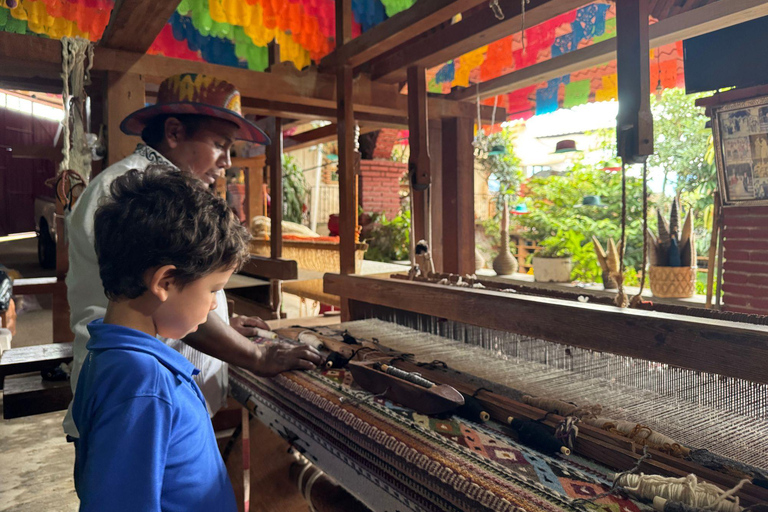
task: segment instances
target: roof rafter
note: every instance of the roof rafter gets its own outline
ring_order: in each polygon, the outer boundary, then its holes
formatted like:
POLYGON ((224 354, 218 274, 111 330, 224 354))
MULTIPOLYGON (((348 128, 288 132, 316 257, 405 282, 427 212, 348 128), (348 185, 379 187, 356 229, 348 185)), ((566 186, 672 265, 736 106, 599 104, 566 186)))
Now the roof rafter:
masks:
POLYGON ((141 53, 145 53, 150 47, 180 3, 180 0, 116 0, 109 22, 98 45, 110 48, 141 53))

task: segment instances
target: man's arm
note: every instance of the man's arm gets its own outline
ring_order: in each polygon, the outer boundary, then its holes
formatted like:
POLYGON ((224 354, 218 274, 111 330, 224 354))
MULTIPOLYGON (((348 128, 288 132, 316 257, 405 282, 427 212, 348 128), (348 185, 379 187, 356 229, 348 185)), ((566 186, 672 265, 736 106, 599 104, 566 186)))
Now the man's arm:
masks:
POLYGON ((265 345, 257 345, 238 333, 228 325, 215 313, 210 312, 206 323, 200 326, 197 331, 185 337, 183 341, 195 349, 233 365, 242 367, 260 376, 270 377, 284 371, 296 369, 310 370, 321 364, 322 356, 314 348, 306 346, 294 346, 283 343, 273 343, 265 345))

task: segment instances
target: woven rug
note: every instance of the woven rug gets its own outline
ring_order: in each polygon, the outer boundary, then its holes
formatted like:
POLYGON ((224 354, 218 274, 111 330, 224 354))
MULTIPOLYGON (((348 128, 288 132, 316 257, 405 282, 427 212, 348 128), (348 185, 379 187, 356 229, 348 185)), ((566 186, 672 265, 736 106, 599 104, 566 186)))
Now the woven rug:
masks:
POLYGON ((233 390, 249 393, 271 404, 304 426, 333 451, 353 461, 371 475, 370 481, 382 484, 404 498, 413 510, 445 511, 557 512, 563 510, 600 510, 615 512, 636 512, 648 508, 619 494, 594 498, 609 491, 610 471, 576 456, 565 457, 544 455, 514 441, 504 426, 491 422, 481 425, 456 417, 441 419, 421 415, 384 399, 374 397, 354 384, 351 373, 343 369, 330 369, 307 372, 288 372, 271 379, 258 378, 242 370, 234 368, 229 372, 233 390))

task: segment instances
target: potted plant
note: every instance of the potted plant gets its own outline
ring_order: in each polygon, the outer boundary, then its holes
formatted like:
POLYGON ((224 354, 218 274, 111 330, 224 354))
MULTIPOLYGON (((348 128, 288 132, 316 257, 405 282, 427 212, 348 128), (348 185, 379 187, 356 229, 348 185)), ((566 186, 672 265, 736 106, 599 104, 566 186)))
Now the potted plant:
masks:
POLYGON ((665 298, 684 298, 693 297, 695 290, 697 267, 697 256, 693 226, 693 216, 690 208, 680 228, 680 222, 681 208, 676 198, 671 206, 669 223, 657 209, 658 221, 658 238, 649 229, 646 234, 650 261, 649 278, 651 290, 654 296, 665 298))
POLYGON ((566 239, 560 236, 553 236, 544 240, 539 244, 540 248, 533 256, 532 261, 534 273, 534 280, 538 282, 570 282, 572 263, 571 259, 572 253, 568 248, 566 239))

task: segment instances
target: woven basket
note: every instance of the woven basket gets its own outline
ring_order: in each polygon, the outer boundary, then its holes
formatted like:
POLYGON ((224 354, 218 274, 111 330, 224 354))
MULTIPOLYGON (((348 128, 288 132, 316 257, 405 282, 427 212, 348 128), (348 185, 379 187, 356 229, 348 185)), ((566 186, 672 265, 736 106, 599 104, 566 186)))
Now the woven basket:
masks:
POLYGON ((694 296, 697 273, 697 267, 678 267, 650 266, 649 277, 651 290, 654 296, 662 298, 688 298, 694 296))

